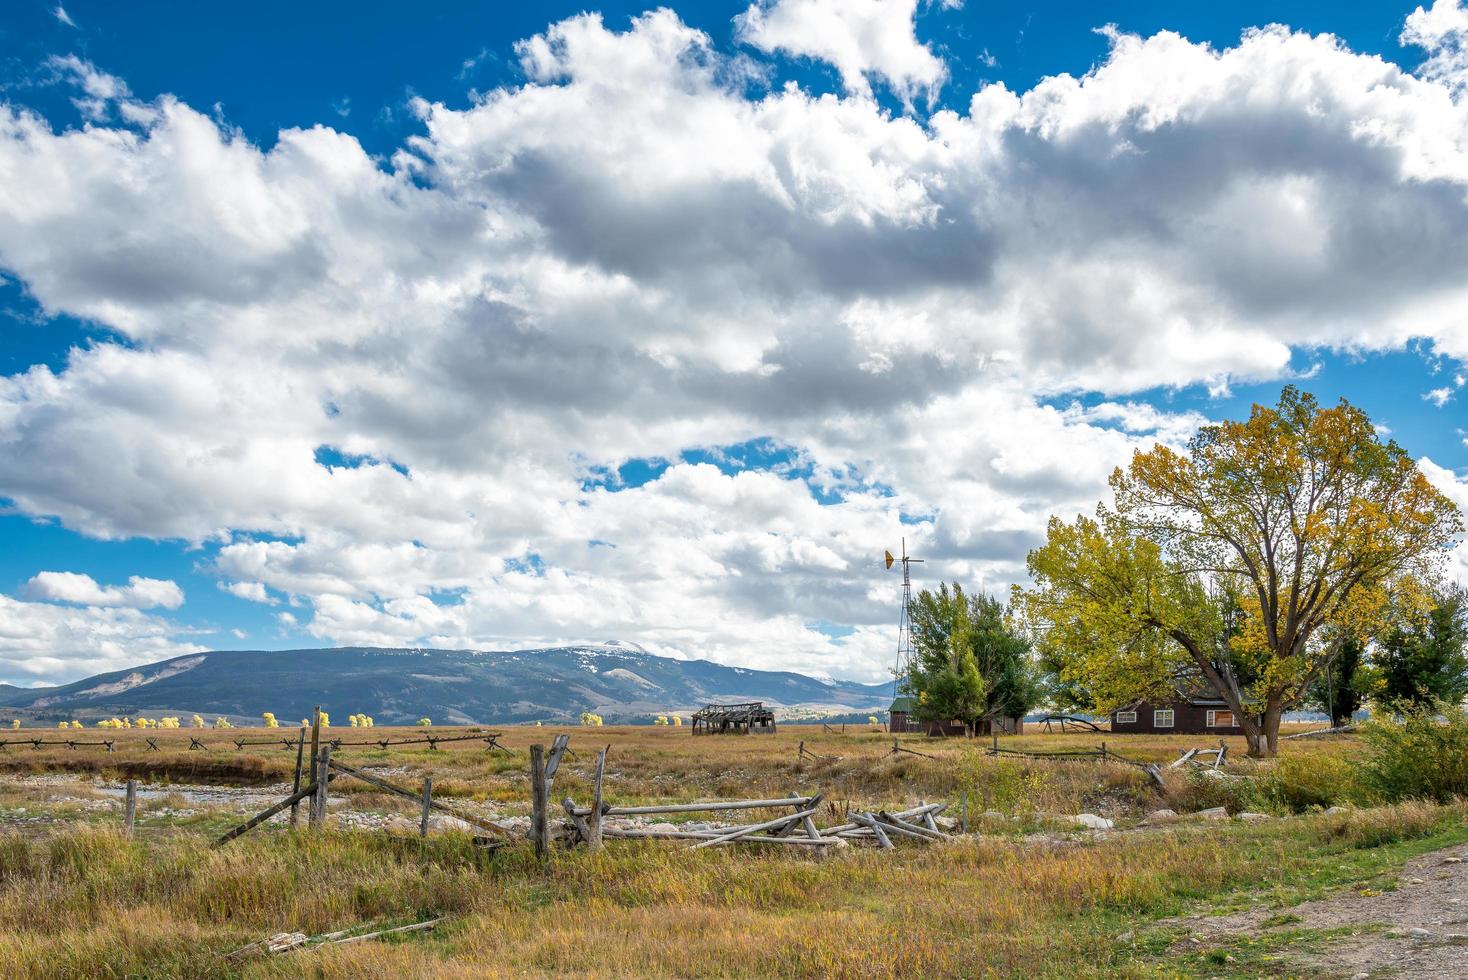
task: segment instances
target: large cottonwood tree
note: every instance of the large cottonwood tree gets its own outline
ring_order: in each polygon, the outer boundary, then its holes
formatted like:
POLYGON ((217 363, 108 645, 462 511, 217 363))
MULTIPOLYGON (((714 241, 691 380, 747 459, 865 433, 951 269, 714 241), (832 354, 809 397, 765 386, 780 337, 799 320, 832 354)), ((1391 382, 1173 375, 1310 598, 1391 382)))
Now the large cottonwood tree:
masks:
POLYGON ((1111 476, 1115 506, 1069 524, 1052 518, 1045 545, 1031 552, 1028 563, 1035 587, 1018 595, 1019 606, 1067 675, 1084 685, 1103 710, 1142 697, 1163 695, 1181 674, 1201 675, 1241 721, 1253 755, 1274 755, 1282 713, 1295 705, 1346 640, 1379 632, 1392 594, 1400 607, 1436 576, 1438 562, 1463 529, 1457 507, 1427 480, 1403 448, 1382 439, 1365 413, 1346 402, 1322 409, 1312 396, 1287 386, 1275 407, 1254 406, 1248 419, 1203 427, 1181 454, 1159 444, 1111 476))

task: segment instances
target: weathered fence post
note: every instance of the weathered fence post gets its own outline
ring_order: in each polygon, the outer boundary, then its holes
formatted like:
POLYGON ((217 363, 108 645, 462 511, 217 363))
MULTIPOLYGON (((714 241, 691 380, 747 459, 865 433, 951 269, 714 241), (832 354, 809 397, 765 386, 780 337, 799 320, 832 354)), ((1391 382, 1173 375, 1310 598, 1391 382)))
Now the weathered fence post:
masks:
POLYGON ((136 809, 137 791, 137 779, 128 779, 126 785, 125 797, 124 836, 130 839, 133 837, 136 809))
POLYGON ((428 832, 432 797, 432 777, 425 777, 423 782, 422 803, 420 822, 420 837, 426 837, 428 832))
POLYGON ((993 749, 997 752, 998 746, 998 730, 991 728, 992 744, 993 749))
POLYGON ((324 825, 327 815, 329 785, 330 779, 330 757, 332 753, 332 746, 328 744, 321 747, 316 779, 316 790, 313 801, 311 826, 319 829, 324 825))
MULTIPOLYGON (((313 709, 311 728, 311 743, 310 766, 313 783, 317 781, 320 765, 320 706, 316 705, 313 709)), ((318 823, 317 802, 317 794, 312 794, 308 806, 308 825, 309 829, 315 829, 318 823)))
POLYGON ((610 747, 609 745, 599 753, 594 770, 593 795, 591 810, 588 820, 589 837, 587 843, 590 851, 600 850, 602 843, 603 777, 606 757, 610 747))
MULTIPOLYGON (((305 740, 307 728, 301 725, 299 732, 297 751, 292 792, 293 796, 299 793, 301 786, 305 740)), ((292 804, 290 812, 290 821, 289 826, 293 831, 299 827, 299 802, 292 804)))
POLYGON ((548 858, 548 821, 544 757, 544 747, 538 743, 530 746, 532 807, 531 824, 531 832, 537 859, 544 863, 548 858))

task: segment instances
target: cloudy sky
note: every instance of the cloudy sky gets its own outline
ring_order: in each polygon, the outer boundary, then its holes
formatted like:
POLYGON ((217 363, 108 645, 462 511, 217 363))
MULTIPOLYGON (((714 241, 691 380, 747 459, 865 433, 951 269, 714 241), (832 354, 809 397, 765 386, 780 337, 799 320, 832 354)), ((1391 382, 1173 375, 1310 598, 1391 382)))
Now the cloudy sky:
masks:
POLYGON ((1065 3, 993 4, 944 0, 768 0, 678 5, 464 4, 248 4, 201 19, 175 4, 13 0, 0 15, 0 682, 46 684, 194 650, 355 644, 494 648, 622 638, 659 653, 865 680, 887 677, 895 641, 897 579, 878 560, 905 537, 929 580, 1007 589, 1050 516, 1092 509, 1129 453, 1275 398, 1284 382, 1364 406, 1450 495, 1468 506, 1468 20, 1459 0, 1430 5, 1065 3))

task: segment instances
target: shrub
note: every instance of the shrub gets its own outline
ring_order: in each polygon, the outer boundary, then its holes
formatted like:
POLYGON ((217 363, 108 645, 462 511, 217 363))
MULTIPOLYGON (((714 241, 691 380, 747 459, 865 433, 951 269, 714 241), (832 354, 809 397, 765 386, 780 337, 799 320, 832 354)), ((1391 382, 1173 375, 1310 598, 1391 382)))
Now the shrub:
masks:
MULTIPOLYGON (((1323 842, 1343 842, 1354 848, 1366 849, 1429 836, 1441 829, 1446 816, 1451 819, 1452 811, 1444 811, 1418 800, 1389 807, 1354 809, 1320 818, 1315 830, 1323 842)), ((1465 814, 1459 807, 1459 820, 1465 814)))
POLYGON ((427 717, 422 717, 416 721, 417 726, 427 727, 432 725, 431 719, 427 717))
POLYGON ((1354 768, 1345 760, 1321 754, 1280 756, 1262 780, 1264 793, 1282 809, 1298 812, 1314 807, 1324 807, 1360 801, 1363 794, 1354 768))
POLYGON ((1357 777, 1367 792, 1385 803, 1419 798, 1447 804, 1457 797, 1468 797, 1468 714, 1461 706, 1408 708, 1397 717, 1381 716, 1360 727, 1364 748, 1357 763, 1357 777))
POLYGON ((1180 786, 1175 782, 1169 783, 1169 800, 1179 812, 1191 812, 1224 806, 1231 815, 1242 811, 1257 810, 1269 806, 1261 782, 1249 776, 1214 775, 1207 770, 1193 769, 1186 772, 1180 786))

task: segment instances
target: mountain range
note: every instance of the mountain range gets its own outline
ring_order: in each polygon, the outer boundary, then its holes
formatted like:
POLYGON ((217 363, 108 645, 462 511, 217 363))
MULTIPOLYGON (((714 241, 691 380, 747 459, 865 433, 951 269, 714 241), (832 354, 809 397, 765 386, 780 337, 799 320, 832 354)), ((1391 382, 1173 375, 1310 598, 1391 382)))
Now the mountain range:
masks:
POLYGON ((731 667, 704 660, 678 660, 654 655, 633 644, 613 642, 513 651, 483 651, 357 647, 271 651, 220 651, 190 654, 49 688, 0 687, 0 707, 24 721, 38 723, 134 715, 224 716, 235 722, 255 720, 268 710, 283 720, 306 717, 316 703, 338 718, 365 712, 379 725, 408 724, 426 716, 441 724, 575 723, 584 710, 600 715, 609 723, 645 723, 661 713, 687 713, 713 701, 762 700, 776 709, 777 717, 863 717, 888 707, 893 686, 824 681, 801 674, 731 667))

